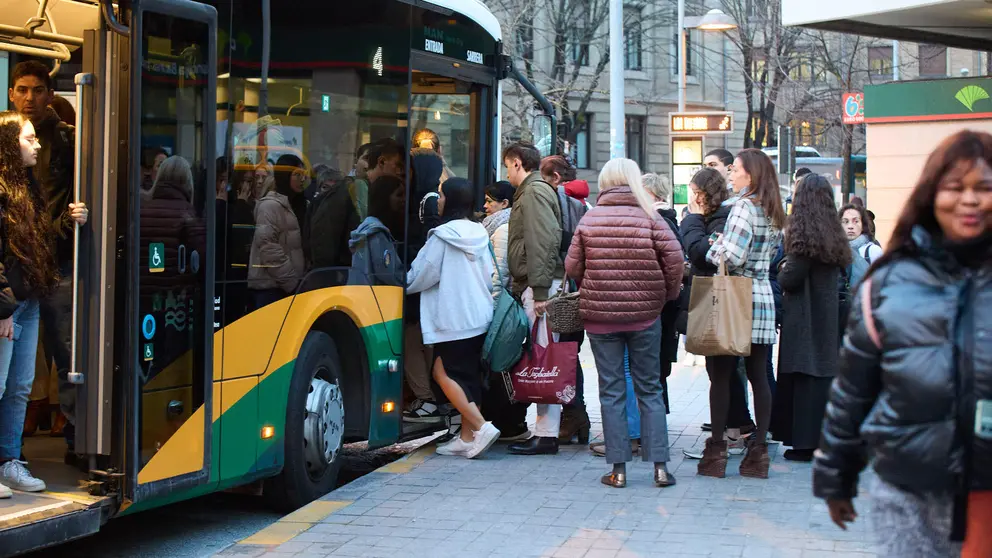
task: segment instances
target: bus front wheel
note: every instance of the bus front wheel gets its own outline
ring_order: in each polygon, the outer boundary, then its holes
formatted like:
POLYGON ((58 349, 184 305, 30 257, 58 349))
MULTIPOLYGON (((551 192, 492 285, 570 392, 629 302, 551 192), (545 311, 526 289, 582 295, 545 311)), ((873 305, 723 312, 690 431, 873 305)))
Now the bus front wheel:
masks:
POLYGON ((335 488, 337 477, 341 464, 340 454, 344 435, 344 401, 341 389, 342 370, 336 343, 327 333, 312 330, 305 339, 295 364, 289 392, 285 430, 285 458, 282 473, 266 482, 264 493, 270 503, 281 510, 288 511, 294 510, 320 497, 335 488))

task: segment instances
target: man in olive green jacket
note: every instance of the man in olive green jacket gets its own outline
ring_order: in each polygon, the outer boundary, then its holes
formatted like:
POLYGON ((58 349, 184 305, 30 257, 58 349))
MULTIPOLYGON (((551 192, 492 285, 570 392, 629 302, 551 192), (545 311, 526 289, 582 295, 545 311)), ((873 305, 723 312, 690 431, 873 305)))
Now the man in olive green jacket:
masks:
MULTIPOLYGON (((561 213, 556 190, 543 180, 539 172, 540 154, 532 144, 516 143, 507 147, 503 154, 508 180, 515 189, 513 207, 509 223, 508 242, 508 260, 514 294, 520 295, 532 324, 545 313, 548 298, 560 288, 564 270, 560 254, 561 234, 561 213)), ((509 452, 522 455, 553 454, 558 453, 558 439, 561 416, 561 405, 538 404, 534 437, 526 442, 510 445, 509 452)))

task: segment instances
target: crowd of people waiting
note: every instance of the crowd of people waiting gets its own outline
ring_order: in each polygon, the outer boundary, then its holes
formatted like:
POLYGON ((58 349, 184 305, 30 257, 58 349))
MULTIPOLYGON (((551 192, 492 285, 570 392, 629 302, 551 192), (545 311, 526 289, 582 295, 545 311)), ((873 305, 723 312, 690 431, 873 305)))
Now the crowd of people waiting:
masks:
POLYGON ((586 429, 588 418, 578 417, 576 431, 568 431, 556 405, 539 405, 535 434, 520 434, 519 418, 485 392, 484 370, 476 363, 491 307, 492 292, 507 288, 519 296, 532 324, 546 313, 548 301, 569 280, 578 286, 582 320, 596 361, 605 443, 598 448, 612 467, 601 482, 620 489, 627 481, 625 465, 636 452, 654 465, 653 481, 661 488, 676 482, 668 467, 666 377, 675 358, 664 350, 665 340, 684 334, 691 279, 714 274, 722 263, 730 274, 752 279, 751 351, 748 357, 712 356, 704 358, 711 382, 709 436, 698 458, 697 475, 723 478, 734 446, 746 453, 739 467, 741 476, 768 479, 771 439, 790 447, 784 459, 814 463, 814 493, 827 500, 832 519, 841 527, 856 518, 852 503, 861 471, 871 463, 879 476, 871 491, 877 529, 885 556, 988 556, 992 542, 983 522, 992 516, 992 483, 986 475, 992 437, 992 397, 982 339, 988 335, 980 310, 992 291, 992 264, 988 255, 992 215, 992 135, 964 131, 946 140, 931 156, 885 252, 874 238, 874 216, 857 197, 838 211, 833 188, 827 179, 801 168, 788 201, 782 199, 773 162, 759 150, 710 152, 705 167, 691 179, 688 212, 677 226, 668 203, 672 192, 663 177, 642 174, 633 160, 613 159, 600 171, 598 202, 568 231, 556 187, 564 176, 555 157, 541 161, 532 146, 514 143, 503 154, 509 180, 486 189, 486 218, 477 225, 463 196, 464 182, 446 182, 439 187, 442 228, 430 234, 429 246, 413 264, 412 281, 432 332, 424 341, 435 342, 434 380, 466 419, 461 435, 437 447, 438 454, 475 457, 485 452, 508 427, 511 454, 552 454, 586 429), (439 302, 457 291, 466 299, 442 318, 439 302), (745 379, 754 393, 754 421, 747 408, 745 379), (638 442, 632 443, 632 414, 638 414, 638 442), (569 239, 564 259, 559 256, 563 236, 569 239), (487 289, 486 278, 504 277, 487 289), (491 242, 496 264, 486 257, 491 242), (450 336, 438 338, 446 323, 450 336), (771 356, 778 343, 777 368, 771 356))
MULTIPOLYGON (((407 382, 413 396, 402 417, 409 422, 436 420, 448 407, 462 415, 462 430, 437 448, 439 454, 477 458, 502 438, 519 455, 556 454, 563 443, 588 443, 590 422, 583 399, 583 370, 576 369, 577 397, 568 405, 539 404, 533 433, 525 422, 526 404, 514 403, 497 382, 488 381, 478 355, 493 320, 493 301, 506 291, 519 299, 531 325, 546 318, 549 301, 571 281, 578 290, 583 332, 552 336, 582 344, 587 334, 595 357, 605 441, 591 446, 612 466, 601 481, 614 488, 627 486, 626 464, 637 454, 652 464, 654 485, 673 486, 666 418, 670 406, 667 382, 686 326, 693 280, 719 271, 752 279, 751 347, 747 357, 715 355, 704 358, 710 381, 710 436, 698 454, 697 475, 723 478, 731 455, 744 452, 739 474, 764 480, 770 473, 769 439, 790 447, 784 459, 813 462, 813 492, 827 501, 831 517, 841 527, 857 518, 853 505, 860 474, 871 463, 878 477, 871 487, 873 516, 887 556, 989 556, 992 536, 985 527, 992 514, 992 383, 985 303, 992 303, 992 135, 965 130, 948 138, 932 153, 884 251, 874 237, 874 217, 857 197, 838 210, 829 180, 800 168, 790 197, 783 201, 773 163, 761 150, 711 151, 690 183, 687 213, 677 222, 666 177, 643 173, 630 159, 613 159, 600 170, 596 206, 588 205, 589 188, 564 156, 541 157, 532 145, 516 142, 502 153, 508 180, 487 187, 483 215, 477 214, 476 187, 447 168, 437 133, 420 130, 409 153, 393 139, 361 146, 349 176, 321 165, 310 172, 295 154, 231 173, 226 160, 217 161, 217 216, 226 233, 226 265, 229 300, 236 299, 230 279, 243 279, 246 289, 238 303, 246 313, 298 291, 309 268, 344 269, 339 281, 404 285, 408 291, 405 344, 407 382), (747 406, 747 383, 753 392, 754 419, 747 406), (410 201, 403 180, 409 169, 410 201)), ((15 67, 10 95, 17 110, 0 112, 0 498, 46 488, 27 468, 21 449, 42 323, 63 390, 68 364, 63 300, 70 291, 72 227, 87 224, 88 208, 71 200, 72 130, 57 114, 47 67, 30 61, 15 67)), ((148 210, 179 204, 192 211, 192 170, 183 159, 148 149, 142 171, 148 210)), ((72 452, 72 401, 60 400, 69 459, 72 452)))

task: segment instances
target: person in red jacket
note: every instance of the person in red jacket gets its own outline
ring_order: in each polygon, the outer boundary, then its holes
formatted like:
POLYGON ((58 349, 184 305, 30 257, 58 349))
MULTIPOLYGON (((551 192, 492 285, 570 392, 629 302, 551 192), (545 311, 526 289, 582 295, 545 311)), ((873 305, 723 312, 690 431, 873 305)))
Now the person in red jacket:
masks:
POLYGON ((619 489, 626 485, 626 463, 633 457, 627 428, 624 353, 628 351, 631 373, 641 413, 641 452, 643 460, 654 463, 654 482, 659 488, 674 485, 676 480, 666 467, 669 456, 666 412, 660 375, 661 312, 666 303, 678 297, 683 273, 683 253, 675 234, 653 209, 654 198, 643 188, 640 167, 631 159, 613 159, 606 164, 599 176, 600 193, 597 204, 581 220, 571 243, 565 265, 567 274, 579 284, 581 316, 590 339, 598 372, 607 462, 613 464, 613 470, 600 479, 605 484, 619 489))

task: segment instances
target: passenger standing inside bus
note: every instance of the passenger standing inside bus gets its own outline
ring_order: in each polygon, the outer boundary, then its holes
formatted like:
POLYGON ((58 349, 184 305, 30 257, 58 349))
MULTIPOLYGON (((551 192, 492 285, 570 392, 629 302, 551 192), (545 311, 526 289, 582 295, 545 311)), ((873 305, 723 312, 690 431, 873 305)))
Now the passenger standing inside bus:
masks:
MULTIPOLYGON (((43 193, 30 171, 37 163, 41 148, 31 121, 17 112, 0 112, 0 197, 2 208, 0 274, 0 497, 10 497, 10 488, 23 491, 43 491, 46 483, 32 476, 21 459, 21 439, 25 412, 35 373, 39 322, 39 300, 50 294, 59 283, 53 243, 46 220, 43 193)), ((77 207, 70 211, 71 219, 81 224, 86 223, 86 209, 77 207)))
MULTIPOLYGON (((421 329, 420 308, 420 294, 408 292, 405 308, 404 358, 405 362, 405 379, 415 399, 406 406, 402 421, 413 423, 436 422, 442 415, 431 385, 431 370, 433 359, 431 348, 424 343, 421 329)), ((425 245, 429 231, 440 224, 436 201, 439 197, 438 189, 443 171, 443 162, 434 150, 423 148, 414 148, 410 155, 411 176, 410 181, 411 200, 409 204, 407 240, 407 257, 413 259, 425 245), (427 201, 432 202, 429 215, 424 215, 423 208, 427 201)))
POLYGON ((401 144, 392 138, 383 138, 373 143, 369 149, 367 156, 367 169, 365 179, 358 178, 350 185, 350 194, 359 216, 359 220, 364 220, 368 215, 368 205, 369 185, 381 176, 403 177, 405 173, 405 165, 406 155, 405 150, 401 144))
POLYGON ((455 176, 445 161, 440 139, 437 133, 427 128, 415 132, 413 140, 413 149, 422 148, 431 149, 441 158, 443 167, 440 184, 455 176))
MULTIPOLYGON (((515 187, 513 210, 509 222, 508 255, 513 292, 521 297, 532 326, 538 318, 545 316, 549 297, 560 290, 565 268, 560 254, 562 233, 561 226, 561 211, 555 189, 542 179, 539 169, 541 159, 539 151, 531 144, 519 142, 507 147, 503 154, 503 162, 507 169, 507 180, 515 187)), ((557 454, 559 447, 560 422, 562 409, 561 405, 538 404, 535 436, 530 440, 509 446, 509 452, 522 455, 557 454)))
POLYGON ((155 182, 147 198, 140 201, 140 232, 141 254, 149 253, 153 244, 162 244, 163 271, 153 273, 146 265, 140 270, 142 288, 139 303, 140 315, 151 314, 163 325, 153 341, 155 360, 147 363, 146 375, 149 379, 192 348, 189 329, 185 328, 185 321, 169 317, 176 307, 184 305, 181 301, 194 297, 198 282, 196 273, 187 272, 193 253, 204 254, 206 244, 206 230, 204 219, 198 215, 194 205, 194 181, 191 166, 184 157, 175 155, 166 159, 159 168, 155 182), (156 308, 155 299, 158 295, 164 302, 160 308, 156 308))
POLYGON ((295 292, 305 272, 305 261, 300 224, 303 220, 306 207, 303 192, 305 185, 305 174, 303 162, 293 154, 281 155, 276 164, 272 191, 267 191, 255 205, 255 231, 251 249, 248 276, 248 286, 252 291, 255 309, 271 304, 295 292))
MULTIPOLYGON (((49 69, 39 62, 29 61, 18 64, 14 69, 9 97, 19 113, 31 121, 41 148, 36 165, 32 170, 46 204, 47 231, 54 250, 53 263, 62 278, 56 291, 40 300, 40 314, 44 332, 44 343, 47 355, 54 359, 58 374, 60 410, 65 422, 63 429, 67 445, 66 461, 74 461, 75 389, 68 381, 72 315, 73 223, 71 215, 74 206, 74 152, 75 132, 73 126, 63 121, 49 105, 54 96, 49 69)), ((78 203, 79 210, 86 214, 85 204, 78 203)))
POLYGON ((466 179, 452 178, 440 186, 438 204, 443 224, 431 230, 426 244, 412 264, 408 277, 408 292, 421 293, 420 312, 424 344, 433 345, 433 377, 449 401, 461 415, 463 428, 458 436, 437 448, 437 454, 474 458, 487 451, 500 435, 499 430, 482 416, 479 407, 482 400, 483 378, 480 357, 494 310, 491 294, 494 265, 489 252, 489 235, 482 225, 471 220, 475 206, 475 190, 466 179))
POLYGON ((403 286, 405 267, 397 252, 395 237, 402 237, 404 224, 404 216, 406 208, 405 187, 403 180, 393 176, 381 176, 370 185, 369 204, 369 216, 350 233, 348 247, 352 255, 351 268, 356 276, 348 284, 403 286))

